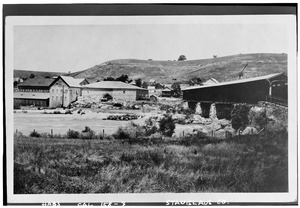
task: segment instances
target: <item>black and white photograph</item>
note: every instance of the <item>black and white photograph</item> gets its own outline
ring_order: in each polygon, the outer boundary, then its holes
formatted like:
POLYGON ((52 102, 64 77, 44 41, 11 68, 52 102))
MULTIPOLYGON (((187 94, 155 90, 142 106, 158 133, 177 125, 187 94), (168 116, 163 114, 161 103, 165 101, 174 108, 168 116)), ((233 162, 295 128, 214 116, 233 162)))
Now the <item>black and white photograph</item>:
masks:
MULTIPOLYGON (((297 147, 297 51, 296 14, 273 13, 251 14, 251 5, 238 5, 228 12, 225 5, 209 5, 210 15, 188 12, 184 15, 168 12, 164 15, 143 14, 149 5, 145 4, 134 16, 130 13, 134 5, 114 5, 120 14, 103 15, 99 13, 84 15, 29 15, 6 15, 4 21, 4 68, 5 140, 7 192, 7 204, 36 203, 42 205, 61 205, 71 203, 80 205, 93 204, 122 206, 131 203, 160 203, 167 206, 186 205, 230 205, 247 203, 266 204, 298 204, 297 147), (238 8, 249 9, 249 14, 235 13, 238 8), (214 14, 214 8, 225 12, 220 14, 214 14)), ((274 9, 290 7, 296 11, 297 4, 283 5, 277 4, 274 9)), ((189 5, 202 11, 206 5, 189 5)), ((151 6, 153 14, 163 5, 151 6)), ((174 5, 170 9, 177 11, 184 5, 174 5)), ((94 9, 105 10, 105 5, 98 4, 94 9)), ((256 5, 257 10, 264 6, 256 5)))

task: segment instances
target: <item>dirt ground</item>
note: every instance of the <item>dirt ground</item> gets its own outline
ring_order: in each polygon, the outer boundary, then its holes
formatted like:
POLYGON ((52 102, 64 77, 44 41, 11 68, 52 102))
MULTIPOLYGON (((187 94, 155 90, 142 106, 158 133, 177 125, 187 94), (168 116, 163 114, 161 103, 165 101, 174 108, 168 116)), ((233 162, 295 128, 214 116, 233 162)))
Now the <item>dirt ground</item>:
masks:
MULTIPOLYGON (((144 112, 141 110, 122 110, 110 109, 112 110, 104 109, 84 109, 85 113, 84 115, 80 115, 75 112, 72 114, 43 114, 44 110, 27 110, 27 113, 22 112, 21 110, 15 111, 14 116, 14 131, 22 132, 23 134, 28 135, 34 130, 41 133, 50 133, 52 128, 54 134, 64 134, 70 129, 78 131, 82 130, 87 126, 89 127, 97 133, 102 133, 104 129, 105 134, 112 134, 121 126, 125 126, 132 121, 102 120, 113 114, 118 114, 135 113, 135 114, 143 117, 136 120, 131 120, 137 124, 143 124, 146 119, 152 116, 159 116, 165 112, 160 111, 156 111, 144 112)), ((184 125, 176 124, 175 134, 178 136, 183 134, 192 133, 193 129, 200 125, 196 124, 184 125)), ((52 112, 49 109, 48 112, 52 112)))

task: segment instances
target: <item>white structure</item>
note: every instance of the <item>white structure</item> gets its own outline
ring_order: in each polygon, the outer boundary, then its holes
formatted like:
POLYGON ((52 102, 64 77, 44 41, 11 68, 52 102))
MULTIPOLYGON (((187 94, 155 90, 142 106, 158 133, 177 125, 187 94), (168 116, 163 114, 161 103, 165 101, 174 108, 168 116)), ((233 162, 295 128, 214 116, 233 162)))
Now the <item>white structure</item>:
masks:
POLYGON ((81 86, 89 83, 88 82, 87 80, 83 78, 79 79, 76 79, 72 77, 64 76, 59 76, 51 83, 50 88, 50 101, 49 106, 50 108, 61 107, 68 107, 70 104, 78 99, 78 96, 81 96, 81 86))
POLYGON ((133 85, 127 84, 123 82, 117 81, 102 81, 100 82, 94 83, 83 86, 82 87, 82 96, 91 100, 92 101, 97 102, 101 101, 105 94, 109 94, 113 99, 115 101, 134 101, 146 98, 148 95, 148 90, 143 88, 138 87, 133 85))

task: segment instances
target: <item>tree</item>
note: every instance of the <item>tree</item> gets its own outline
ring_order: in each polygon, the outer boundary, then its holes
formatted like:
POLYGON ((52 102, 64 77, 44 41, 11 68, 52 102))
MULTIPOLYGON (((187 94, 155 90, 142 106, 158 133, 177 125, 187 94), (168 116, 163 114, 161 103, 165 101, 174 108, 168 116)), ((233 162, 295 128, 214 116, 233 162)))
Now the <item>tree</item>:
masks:
POLYGON ((174 130, 176 126, 175 127, 175 122, 173 118, 172 119, 172 115, 166 114, 165 114, 163 118, 160 120, 159 125, 159 130, 163 135, 168 136, 172 136, 172 135, 174 132, 174 130))
POLYGON ((30 76, 31 79, 35 78, 35 74, 34 76, 33 72, 30 76))
POLYGON ((112 77, 108 77, 103 80, 105 81, 114 81, 116 80, 112 77))
POLYGON ((107 93, 103 95, 103 98, 106 98, 108 100, 112 100, 114 98, 108 93, 107 93))
POLYGON ((189 81, 189 85, 191 86, 196 85, 201 85, 202 83, 202 79, 199 77, 194 77, 189 81))
POLYGON ((121 76, 115 79, 115 81, 119 81, 127 83, 130 82, 128 75, 121 75, 121 76))
POLYGON ((180 55, 178 59, 178 61, 183 61, 187 60, 185 55, 180 55))
POLYGON ((148 87, 148 83, 147 82, 143 82, 142 84, 142 88, 143 88, 147 89, 148 87))
POLYGON ((173 83, 171 87, 172 89, 171 93, 173 97, 180 97, 181 93, 181 88, 179 84, 178 83, 174 83, 174 85, 173 83))
POLYGON ((141 78, 137 79, 135 81, 136 86, 141 87, 142 86, 142 82, 141 78))

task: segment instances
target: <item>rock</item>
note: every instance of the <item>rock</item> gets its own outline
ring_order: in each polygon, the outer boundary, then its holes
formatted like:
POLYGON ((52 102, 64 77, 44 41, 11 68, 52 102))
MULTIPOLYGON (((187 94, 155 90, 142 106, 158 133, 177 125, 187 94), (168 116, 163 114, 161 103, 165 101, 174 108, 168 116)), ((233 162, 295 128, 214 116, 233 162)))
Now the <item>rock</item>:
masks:
POLYGON ((188 103, 189 102, 183 102, 182 105, 183 110, 184 109, 188 109, 189 108, 188 103))
POLYGON ((249 126, 245 128, 241 134, 242 135, 251 135, 258 134, 258 132, 256 128, 249 126))
POLYGON ((250 126, 252 126, 256 128, 257 129, 262 129, 267 123, 268 118, 267 117, 266 112, 266 108, 262 107, 259 107, 255 106, 251 108, 249 112, 249 116, 250 126))
POLYGON ((227 134, 226 131, 227 130, 221 129, 217 131, 216 131, 214 135, 216 138, 225 139, 226 139, 227 134))
POLYGON ((233 129, 231 125, 229 126, 227 126, 223 129, 227 131, 229 135, 234 136, 232 135, 236 135, 236 133, 235 129, 233 129))
POLYGON ((207 123, 205 118, 204 118, 199 115, 193 115, 192 121, 193 119, 192 123, 199 124, 206 124, 207 123))
POLYGON ((221 125, 219 125, 218 121, 213 121, 212 123, 207 126, 211 128, 209 129, 216 131, 220 129, 222 129, 221 125))
POLYGON ((218 121, 222 128, 225 128, 226 126, 230 125, 230 121, 225 119, 222 119, 218 121))

